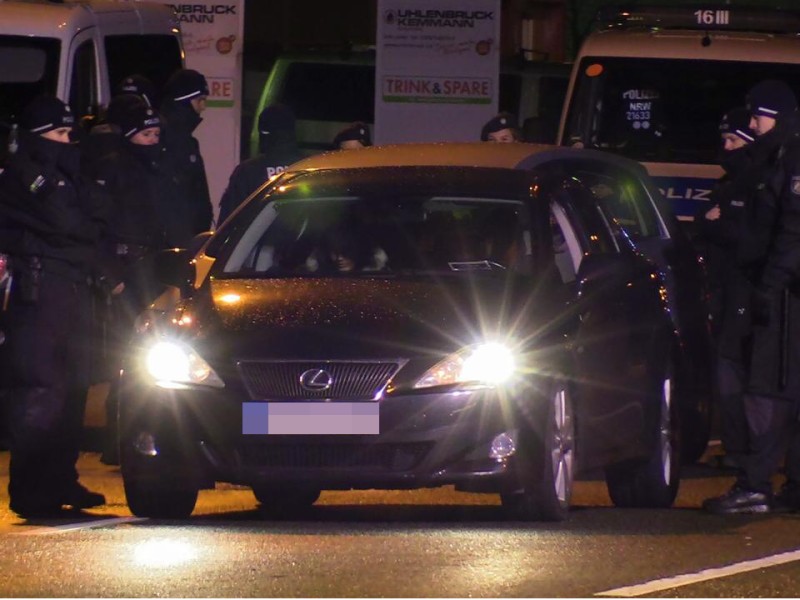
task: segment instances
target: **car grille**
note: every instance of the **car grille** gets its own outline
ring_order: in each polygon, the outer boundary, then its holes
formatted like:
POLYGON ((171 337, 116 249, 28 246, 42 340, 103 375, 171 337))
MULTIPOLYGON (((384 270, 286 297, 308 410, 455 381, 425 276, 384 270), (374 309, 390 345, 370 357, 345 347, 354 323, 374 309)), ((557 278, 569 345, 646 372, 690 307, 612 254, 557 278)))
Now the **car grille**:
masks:
POLYGON ((299 468, 321 469, 328 468, 365 468, 396 471, 406 471, 414 468, 422 461, 433 445, 430 441, 417 443, 360 445, 356 444, 330 444, 260 445, 250 444, 242 446, 240 450, 243 465, 247 467, 299 468))
POLYGON ((267 399, 272 400, 284 399, 305 400, 374 400, 378 398, 401 366, 400 362, 334 361, 276 361, 272 362, 252 361, 240 361, 238 365, 244 384, 253 400, 267 399), (317 390, 309 389, 301 384, 302 374, 316 370, 325 371, 331 382, 328 388, 317 390))

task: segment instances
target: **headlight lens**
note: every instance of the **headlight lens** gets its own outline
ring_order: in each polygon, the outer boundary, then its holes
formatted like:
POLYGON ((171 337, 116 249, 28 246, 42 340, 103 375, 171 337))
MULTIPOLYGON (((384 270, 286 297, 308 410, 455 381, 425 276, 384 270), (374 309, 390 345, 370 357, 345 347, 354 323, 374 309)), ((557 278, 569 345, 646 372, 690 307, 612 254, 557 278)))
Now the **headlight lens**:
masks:
POLYGON ((461 383, 478 383, 488 385, 498 385, 508 382, 516 371, 516 362, 513 352, 505 345, 501 343, 487 343, 468 347, 447 357, 426 372, 415 385, 417 389, 441 385, 461 383))
POLYGON ((145 356, 145 366, 148 373, 158 386, 168 388, 185 388, 191 385, 200 385, 221 388, 225 385, 208 363, 195 352, 189 346, 171 341, 162 340, 156 342, 147 348, 145 356))

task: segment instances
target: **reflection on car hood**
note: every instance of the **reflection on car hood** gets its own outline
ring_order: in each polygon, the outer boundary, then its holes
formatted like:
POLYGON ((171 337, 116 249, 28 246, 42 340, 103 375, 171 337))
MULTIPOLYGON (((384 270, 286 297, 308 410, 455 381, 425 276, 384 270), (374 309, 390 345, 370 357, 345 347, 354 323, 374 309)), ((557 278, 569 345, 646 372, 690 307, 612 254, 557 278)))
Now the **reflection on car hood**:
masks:
POLYGON ((397 352, 413 348, 437 351, 448 350, 497 334, 507 334, 507 323, 514 322, 513 310, 504 311, 503 307, 520 306, 519 294, 506 293, 507 282, 504 277, 493 277, 480 280, 458 277, 447 277, 441 280, 357 279, 342 278, 312 279, 217 280, 211 282, 212 300, 229 347, 236 347, 239 352, 253 352, 256 346, 284 356, 330 355, 334 348, 337 355, 360 354, 381 350, 397 352))

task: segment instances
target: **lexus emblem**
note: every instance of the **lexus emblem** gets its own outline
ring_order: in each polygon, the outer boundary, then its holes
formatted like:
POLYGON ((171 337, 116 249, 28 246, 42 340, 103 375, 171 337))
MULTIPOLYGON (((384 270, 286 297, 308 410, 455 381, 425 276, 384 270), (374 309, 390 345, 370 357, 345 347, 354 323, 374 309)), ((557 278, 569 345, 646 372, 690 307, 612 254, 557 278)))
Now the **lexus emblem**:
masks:
POLYGON ((329 390, 334 382, 332 376, 327 371, 320 369, 309 369, 302 373, 299 380, 302 388, 311 392, 321 392, 329 390))

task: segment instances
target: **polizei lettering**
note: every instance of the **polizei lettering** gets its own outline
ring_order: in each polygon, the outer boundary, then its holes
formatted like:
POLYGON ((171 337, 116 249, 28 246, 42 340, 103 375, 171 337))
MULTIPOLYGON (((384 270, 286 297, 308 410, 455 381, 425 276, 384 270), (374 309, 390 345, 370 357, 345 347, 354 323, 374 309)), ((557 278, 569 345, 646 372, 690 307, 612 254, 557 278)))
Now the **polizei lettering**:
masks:
POLYGON ((477 21, 494 19, 493 11, 471 11, 449 10, 420 10, 398 9, 397 14, 397 22, 398 26, 413 27, 449 27, 474 28, 477 21))
POLYGON ((187 23, 214 23, 216 16, 229 15, 236 15, 236 6, 220 4, 216 5, 188 4, 167 4, 176 12, 179 21, 187 23))

